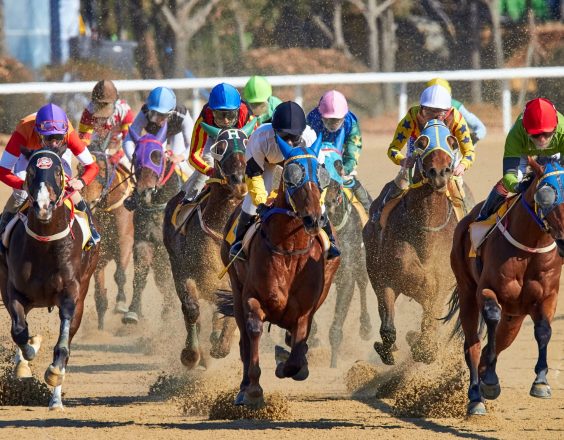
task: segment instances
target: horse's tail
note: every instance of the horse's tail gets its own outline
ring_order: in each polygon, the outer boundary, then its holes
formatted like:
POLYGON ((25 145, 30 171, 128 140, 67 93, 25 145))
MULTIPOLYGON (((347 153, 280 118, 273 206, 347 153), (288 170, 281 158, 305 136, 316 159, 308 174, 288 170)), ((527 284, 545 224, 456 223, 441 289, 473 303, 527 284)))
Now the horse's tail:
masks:
POLYGON ((216 302, 216 307, 218 312, 225 316, 234 317, 234 305, 233 294, 230 290, 220 289, 215 292, 216 302))
POLYGON ((448 303, 448 311, 446 315, 440 319, 445 323, 449 322, 456 317, 457 322, 451 334, 450 340, 456 337, 462 338, 463 335, 460 317, 459 314, 460 305, 459 296, 459 290, 458 285, 455 285, 452 292, 450 299, 448 303))

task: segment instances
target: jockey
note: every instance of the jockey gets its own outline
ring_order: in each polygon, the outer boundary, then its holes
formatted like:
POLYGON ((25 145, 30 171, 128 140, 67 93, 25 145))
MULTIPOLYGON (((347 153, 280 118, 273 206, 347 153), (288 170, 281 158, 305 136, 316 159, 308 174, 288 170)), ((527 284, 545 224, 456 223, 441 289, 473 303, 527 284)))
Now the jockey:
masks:
POLYGON ((5 206, 0 221, 0 235, 7 225, 27 199, 27 194, 24 187, 28 159, 33 152, 43 148, 57 152, 61 157, 66 175, 70 177, 66 184, 76 191, 70 196, 76 208, 88 214, 92 237, 89 244, 94 245, 99 242, 100 237, 95 227, 90 210, 80 195, 79 191, 96 177, 99 169, 85 144, 81 141, 64 111, 59 107, 53 104, 47 104, 39 109, 38 112, 27 116, 20 121, 11 136, 0 160, 0 180, 14 189, 5 206), (76 178, 72 177, 71 160, 73 154, 84 167, 84 171, 82 175, 76 178))
POLYGON ((354 182, 352 188, 354 194, 368 214, 372 200, 368 193, 356 177, 358 161, 362 146, 362 141, 360 129, 357 118, 348 108, 348 104, 344 95, 334 89, 323 94, 318 106, 307 115, 307 124, 312 127, 317 134, 321 134, 324 143, 332 143, 339 151, 343 159, 344 180, 354 182), (343 135, 343 141, 337 146, 337 139, 343 135))
POLYGON ((194 127, 189 157, 190 164, 194 167, 195 171, 183 185, 182 190, 185 194, 182 203, 191 202, 203 188, 208 177, 214 173, 213 158, 210 153, 210 148, 215 141, 209 137, 201 125, 202 122, 218 128, 241 128, 254 117, 248 104, 242 101, 239 93, 232 85, 221 83, 214 87, 211 91, 208 103, 203 108, 194 127))
MULTIPOLYGON (((170 88, 162 87, 157 87, 150 92, 145 103, 129 128, 141 136, 143 129, 148 133, 156 136, 162 126, 167 122, 167 138, 166 147, 173 152, 170 159, 185 175, 190 175, 190 170, 186 161, 189 148, 192 130, 194 125, 192 119, 185 106, 177 103, 175 94, 170 88)), ((128 132, 123 147, 125 154, 130 162, 135 149, 135 143, 128 132)))
MULTIPOLYGON (((474 145, 476 145, 478 141, 483 139, 486 135, 487 131, 485 126, 481 120, 464 106, 463 103, 451 97, 451 105, 460 112, 468 124, 470 131, 470 136, 474 145)), ((435 78, 428 81, 425 86, 429 87, 433 85, 439 85, 443 87, 452 95, 452 90, 448 81, 441 78, 435 78)))
POLYGON ((443 87, 438 84, 425 88, 420 97, 420 105, 411 107, 406 115, 399 123, 387 153, 389 158, 396 164, 402 167, 395 179, 394 183, 384 196, 373 217, 373 221, 377 223, 381 214, 381 210, 388 201, 399 196, 407 188, 408 170, 412 168, 416 160, 414 143, 420 135, 422 129, 429 120, 436 119, 443 121, 457 140, 462 157, 458 162, 453 171, 453 176, 462 177, 465 172, 472 164, 475 156, 473 143, 471 139, 467 122, 459 111, 452 107, 452 99, 449 92, 443 87), (408 146, 406 156, 401 151, 407 142, 408 146))
POLYGON ((255 75, 250 78, 244 87, 242 95, 244 100, 249 104, 253 113, 258 120, 260 124, 271 122, 273 113, 275 109, 282 101, 277 97, 272 95, 272 88, 268 81, 264 77, 255 75))
POLYGON ((112 80, 101 80, 95 86, 92 92, 91 101, 82 113, 79 125, 79 137, 91 148, 95 146, 102 151, 112 154, 109 161, 114 165, 119 163, 129 170, 131 165, 124 154, 121 145, 128 132, 129 126, 133 121, 134 117, 132 110, 125 100, 119 99, 117 90, 112 80))
POLYGON ((517 119, 507 136, 504 149, 503 164, 503 178, 494 186, 483 205, 475 221, 485 220, 499 208, 509 193, 519 193, 526 189, 528 181, 523 179, 528 165, 528 156, 538 156, 546 158, 561 158, 560 154, 564 154, 564 116, 557 111, 553 103, 545 98, 536 98, 527 103, 523 112, 517 119))
MULTIPOLYGON (((231 257, 245 258, 241 250, 243 237, 254 220, 255 215, 267 210, 268 196, 273 189, 273 180, 276 170, 284 162, 284 158, 276 141, 276 135, 280 136, 284 141, 293 146, 310 146, 316 141, 316 132, 307 125, 305 115, 302 108, 296 102, 288 101, 279 105, 273 114, 272 123, 262 124, 250 137, 246 150, 246 181, 248 188, 248 193, 244 198, 235 235, 235 241, 230 250, 231 257)), ((326 221, 323 227, 329 238, 331 243, 328 256, 329 259, 339 256, 340 252, 336 246, 329 221, 324 213, 326 221)))

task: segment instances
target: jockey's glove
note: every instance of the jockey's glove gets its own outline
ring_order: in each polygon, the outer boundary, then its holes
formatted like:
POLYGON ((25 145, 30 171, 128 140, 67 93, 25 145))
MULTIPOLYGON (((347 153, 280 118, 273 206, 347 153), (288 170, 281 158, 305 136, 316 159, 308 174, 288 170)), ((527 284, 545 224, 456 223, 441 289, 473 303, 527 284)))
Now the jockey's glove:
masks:
POLYGON ((263 203, 260 203, 257 207, 256 212, 259 217, 261 217, 267 212, 270 210, 270 206, 267 205, 263 203))

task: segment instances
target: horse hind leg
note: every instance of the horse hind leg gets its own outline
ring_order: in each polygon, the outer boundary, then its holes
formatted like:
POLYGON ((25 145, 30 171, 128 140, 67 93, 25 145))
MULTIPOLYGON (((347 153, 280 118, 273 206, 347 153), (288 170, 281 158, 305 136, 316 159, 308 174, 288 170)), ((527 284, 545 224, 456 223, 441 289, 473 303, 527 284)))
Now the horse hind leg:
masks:
POLYGON ((244 396, 243 405, 259 408, 264 406, 264 399, 263 390, 259 383, 261 372, 259 361, 259 346, 260 340, 263 330, 263 323, 265 316, 258 300, 254 298, 250 298, 247 303, 249 310, 245 325, 245 330, 250 342, 248 373, 249 383, 244 392, 244 396))
POLYGON ((332 352, 330 366, 332 368, 337 368, 337 363, 339 350, 342 342, 343 334, 343 328, 344 322, 348 313, 354 291, 354 280, 351 273, 340 273, 336 284, 337 295, 335 307, 335 313, 332 324, 329 331, 329 336, 332 352))
POLYGON ((372 326, 370 316, 367 305, 367 288, 368 282, 367 275, 363 266, 362 271, 364 272, 357 280, 357 284, 359 289, 360 297, 360 327, 359 334, 362 340, 367 341, 370 339, 372 332, 372 326))
POLYGON ((116 261, 116 270, 114 274, 114 280, 117 286, 118 290, 116 297, 116 303, 114 309, 114 313, 122 314, 127 312, 128 310, 126 303, 126 299, 125 290, 126 279, 125 268, 120 261, 116 261))
POLYGON ((295 327, 291 332, 291 350, 290 352, 279 346, 276 347, 275 354, 275 358, 277 365, 275 373, 278 378, 284 378, 289 377, 297 381, 304 381, 309 375, 308 362, 306 357, 308 349, 307 341, 311 325, 309 321, 310 317, 306 315, 299 318, 295 327))
POLYGON ((210 341, 212 345, 210 351, 211 356, 217 359, 225 358, 230 353, 232 338, 236 328, 236 324, 234 318, 225 316, 224 318, 217 311, 213 313, 212 321, 214 330, 210 336, 210 341))
POLYGON ((137 324, 141 315, 142 309, 142 305, 141 303, 143 290, 145 289, 152 259, 153 259, 153 251, 149 242, 144 241, 135 244, 134 249, 134 268, 133 289, 133 293, 130 305, 127 312, 123 315, 122 322, 125 324, 137 324))
POLYGON ((496 345, 496 331, 501 318, 501 308, 495 298, 495 294, 490 289, 483 289, 483 296, 485 296, 482 312, 483 317, 487 327, 488 342, 482 353, 482 359, 480 367, 480 391, 482 396, 489 400, 495 400, 499 395, 501 391, 498 377, 496 371, 497 356, 496 345))
POLYGON ((549 321, 545 318, 536 321, 534 325, 534 334, 538 347, 539 354, 535 369, 536 377, 530 390, 530 395, 539 398, 551 398, 551 389, 548 383, 546 376, 548 372, 547 355, 547 347, 550 340, 552 331, 549 321))

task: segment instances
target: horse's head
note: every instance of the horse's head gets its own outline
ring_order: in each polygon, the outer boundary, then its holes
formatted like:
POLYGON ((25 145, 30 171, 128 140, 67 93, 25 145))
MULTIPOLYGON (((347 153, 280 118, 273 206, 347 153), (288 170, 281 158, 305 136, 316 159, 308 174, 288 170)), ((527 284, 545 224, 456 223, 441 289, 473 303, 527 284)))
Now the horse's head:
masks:
POLYGON ((156 135, 146 134, 141 137, 130 128, 129 132, 135 144, 135 149, 133 161, 133 168, 136 181, 136 185, 135 190, 147 205, 151 204, 152 195, 156 193, 161 184, 164 176, 166 164, 166 152, 163 146, 166 139, 167 125, 166 122, 156 135))
POLYGON ((26 175, 25 186, 28 193, 32 208, 38 220, 45 223, 50 221, 54 210, 62 199, 64 193, 65 177, 62 161, 58 154, 52 151, 42 149, 31 155, 26 171, 26 175))
POLYGON ((549 162, 544 166, 540 165, 536 160, 529 158, 529 163, 535 175, 536 179, 527 191, 525 198, 534 200, 534 210, 540 225, 544 226, 545 231, 550 234, 555 241, 557 245, 560 256, 564 256, 564 169, 557 160, 553 160, 549 162))
POLYGON ((324 156, 324 165, 330 177, 330 182, 327 188, 325 199, 325 205, 330 217, 334 214, 336 208, 342 204, 344 200, 343 188, 344 184, 342 155, 332 149, 327 149, 323 148, 322 153, 324 156))
POLYGON ((439 191, 446 191, 448 181, 452 175, 455 157, 455 152, 458 148, 458 143, 455 137, 451 133, 449 129, 442 121, 435 119, 427 122, 419 137, 415 142, 418 170, 422 177, 427 179, 434 190, 439 191))
POLYGON ((321 192, 329 185, 330 179, 329 173, 317 159, 321 146, 321 135, 311 147, 292 147, 276 134, 276 140, 285 159, 282 176, 282 185, 286 202, 290 205, 294 212, 302 219, 306 232, 312 235, 318 234, 321 227, 321 192))
POLYGON ((214 166, 216 170, 217 177, 224 179, 231 189, 235 196, 241 198, 245 196, 247 192, 247 187, 245 183, 245 170, 246 166, 245 157, 245 151, 248 139, 256 124, 256 120, 251 120, 242 129, 234 128, 229 128, 223 129, 211 126, 201 122, 203 128, 209 136, 217 140, 210 148, 210 152, 215 162, 214 166))

